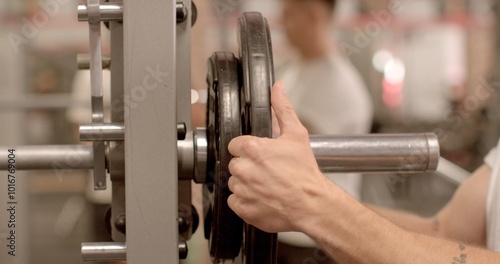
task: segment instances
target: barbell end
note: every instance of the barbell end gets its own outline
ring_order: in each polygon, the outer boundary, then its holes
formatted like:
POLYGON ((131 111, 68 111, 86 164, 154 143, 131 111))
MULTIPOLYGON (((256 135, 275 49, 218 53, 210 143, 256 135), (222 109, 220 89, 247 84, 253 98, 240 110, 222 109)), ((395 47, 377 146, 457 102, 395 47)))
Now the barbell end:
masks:
POLYGON ((437 135, 433 133, 426 133, 425 135, 427 139, 428 145, 428 154, 429 158, 427 172, 433 172, 437 170, 439 164, 440 158, 440 151, 439 140, 437 135))

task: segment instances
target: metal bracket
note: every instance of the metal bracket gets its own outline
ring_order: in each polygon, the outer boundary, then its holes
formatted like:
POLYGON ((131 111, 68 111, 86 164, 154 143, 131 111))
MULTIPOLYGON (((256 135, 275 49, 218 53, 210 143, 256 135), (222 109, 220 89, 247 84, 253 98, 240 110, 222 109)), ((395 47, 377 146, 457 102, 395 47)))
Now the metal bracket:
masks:
MULTIPOLYGON (((101 37, 100 0, 87 0, 88 16, 90 42, 90 61, 91 83, 91 96, 92 118, 92 123, 96 125, 104 123, 103 89, 102 44, 101 37)), ((93 141, 94 175, 94 190, 106 190, 105 156, 105 150, 104 141, 93 141)))

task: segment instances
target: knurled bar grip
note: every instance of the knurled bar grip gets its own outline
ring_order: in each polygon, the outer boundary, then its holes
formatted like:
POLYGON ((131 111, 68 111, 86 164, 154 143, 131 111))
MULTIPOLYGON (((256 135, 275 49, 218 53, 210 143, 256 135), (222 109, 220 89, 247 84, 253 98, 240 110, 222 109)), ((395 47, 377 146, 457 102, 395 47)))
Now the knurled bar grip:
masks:
MULTIPOLYGON (((104 123, 103 90, 102 46, 101 35, 100 2, 100 0, 87 0, 89 30, 90 60, 91 84, 91 97, 92 119, 92 124, 100 124, 104 123)), ((106 190, 105 158, 105 150, 103 141, 94 141, 93 144, 94 178, 94 190, 106 190)))

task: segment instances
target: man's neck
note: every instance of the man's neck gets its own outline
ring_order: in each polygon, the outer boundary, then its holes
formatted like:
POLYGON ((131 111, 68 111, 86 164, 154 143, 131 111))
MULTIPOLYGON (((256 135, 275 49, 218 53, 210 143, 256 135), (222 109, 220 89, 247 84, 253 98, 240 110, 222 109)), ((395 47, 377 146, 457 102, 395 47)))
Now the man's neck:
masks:
POLYGON ((317 39, 317 41, 311 42, 305 47, 300 50, 301 59, 305 62, 309 62, 312 61, 329 56, 334 50, 334 44, 332 40, 328 37, 326 36, 322 36, 322 37, 317 39))

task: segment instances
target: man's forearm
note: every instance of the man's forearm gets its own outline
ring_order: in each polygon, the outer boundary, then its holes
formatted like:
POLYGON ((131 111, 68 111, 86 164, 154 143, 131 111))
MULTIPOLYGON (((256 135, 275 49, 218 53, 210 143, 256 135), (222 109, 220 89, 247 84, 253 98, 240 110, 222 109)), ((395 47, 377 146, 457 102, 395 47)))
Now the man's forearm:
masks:
POLYGON ((438 234, 439 228, 439 223, 437 217, 429 218, 425 218, 408 212, 398 211, 380 207, 373 205, 365 204, 366 207, 381 216, 400 227, 408 231, 430 235, 435 236, 438 234))
POLYGON ((381 263, 385 264, 398 263, 495 263, 500 263, 500 256, 495 253, 430 236, 406 231, 368 209, 354 200, 334 186, 329 186, 330 192, 323 191, 318 199, 322 199, 324 207, 317 210, 317 215, 304 221, 301 231, 305 232, 318 242, 320 247, 340 263, 381 263))

